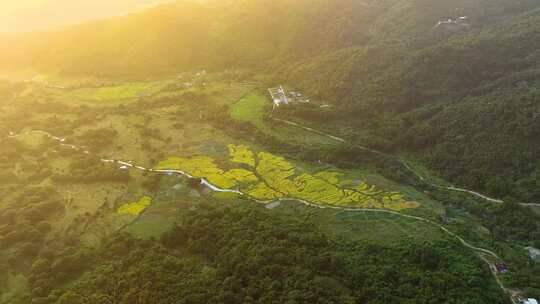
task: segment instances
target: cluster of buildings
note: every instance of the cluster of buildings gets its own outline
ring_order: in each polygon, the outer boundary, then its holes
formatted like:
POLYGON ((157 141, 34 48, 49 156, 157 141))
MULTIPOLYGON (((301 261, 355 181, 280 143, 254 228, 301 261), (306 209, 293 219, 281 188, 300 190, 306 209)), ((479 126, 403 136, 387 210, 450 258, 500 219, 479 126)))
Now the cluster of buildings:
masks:
POLYGON ((301 93, 293 91, 288 92, 281 86, 273 88, 269 88, 268 91, 272 100, 274 109, 282 105, 286 105, 294 103, 307 103, 311 101, 301 93))

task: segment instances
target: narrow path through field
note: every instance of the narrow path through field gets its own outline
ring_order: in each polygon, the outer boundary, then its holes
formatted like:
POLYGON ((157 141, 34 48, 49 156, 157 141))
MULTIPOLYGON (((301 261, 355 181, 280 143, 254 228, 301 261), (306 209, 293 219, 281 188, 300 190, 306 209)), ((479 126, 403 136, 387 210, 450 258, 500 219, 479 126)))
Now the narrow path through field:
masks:
POLYGON ((540 207, 540 204, 536 203, 522 203, 519 205, 525 206, 540 207))
MULTIPOLYGON (((461 237, 435 221, 425 218, 417 216, 409 215, 394 211, 382 209, 354 208, 326 205, 315 204, 298 198, 283 198, 275 200, 263 201, 257 200, 238 190, 223 189, 212 184, 205 179, 201 177, 201 184, 206 186, 212 190, 218 192, 225 192, 238 194, 258 203, 265 204, 287 201, 295 201, 310 207, 322 209, 346 211, 349 212, 369 212, 393 215, 417 221, 423 222, 436 227, 457 240, 465 247, 475 251, 477 255, 491 267, 491 263, 483 255, 488 255, 497 260, 501 260, 497 254, 490 250, 483 248, 477 247, 469 243, 461 237)), ((157 169, 147 168, 134 164, 130 161, 112 159, 100 158, 100 162, 116 164, 126 167, 144 171, 168 174, 178 174, 190 178, 195 178, 184 171, 177 170, 157 169)), ((65 138, 56 137, 45 131, 37 130, 16 134, 11 134, 7 137, 0 139, 0 142, 10 138, 15 138, 34 133, 41 134, 49 138, 58 142, 61 146, 75 150, 87 154, 91 154, 85 148, 65 143, 65 138)), ((501 282, 496 273, 492 273, 498 284, 507 295, 511 293, 501 282)))
MULTIPOLYGON (((397 160, 409 171, 421 181, 430 186, 437 188, 451 191, 467 193, 490 202, 502 204, 504 201, 500 199, 492 198, 488 196, 472 190, 450 186, 444 186, 432 183, 419 174, 404 161, 396 156, 389 154, 363 146, 356 144, 353 145, 360 149, 374 153, 380 155, 391 157, 397 160)), ((280 122, 303 129, 307 131, 313 132, 320 135, 326 136, 331 139, 333 139, 342 143, 346 143, 353 144, 342 138, 332 135, 328 133, 313 129, 294 122, 277 118, 273 118, 273 120, 280 122)), ((519 205, 524 206, 535 206, 540 207, 540 203, 519 203, 519 205)))
MULTIPOLYGON (((482 253, 487 254, 500 261, 500 258, 493 252, 486 249, 473 246, 460 237, 443 226, 428 219, 405 215, 398 213, 401 217, 402 216, 426 222, 437 226, 444 231, 457 239, 466 247, 477 251, 477 255, 490 267, 490 271, 497 283, 504 292, 509 295, 512 302, 516 304, 515 295, 516 291, 506 288, 496 272, 493 271, 493 263, 486 259, 482 253)), ((365 151, 371 152, 378 155, 388 156, 397 160, 409 171, 422 182, 433 187, 445 190, 467 193, 490 202, 501 204, 505 202, 500 199, 492 198, 488 196, 472 190, 450 186, 443 186, 431 182, 419 174, 404 161, 396 156, 392 155, 360 145, 354 143, 354 146, 365 151)), ((343 138, 332 135, 328 133, 304 126, 298 123, 287 120, 277 118, 273 118, 273 120, 287 124, 311 132, 324 136, 342 143, 351 143, 343 138)), ((540 204, 536 203, 521 203, 518 205, 532 207, 530 206, 540 207, 540 204)), ((375 212, 393 213, 395 212, 384 210, 369 210, 375 212)), ((357 210, 344 209, 340 210, 353 211, 357 210)))

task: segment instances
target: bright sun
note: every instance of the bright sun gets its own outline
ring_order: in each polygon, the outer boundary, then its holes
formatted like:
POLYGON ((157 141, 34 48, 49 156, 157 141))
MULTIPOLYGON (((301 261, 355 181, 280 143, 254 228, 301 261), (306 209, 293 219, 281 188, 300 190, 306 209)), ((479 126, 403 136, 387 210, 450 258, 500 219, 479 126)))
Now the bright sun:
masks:
POLYGON ((0 32, 17 32, 51 28, 78 23, 94 19, 123 14, 146 7, 166 2, 172 2, 172 0, 0 0, 0 32))

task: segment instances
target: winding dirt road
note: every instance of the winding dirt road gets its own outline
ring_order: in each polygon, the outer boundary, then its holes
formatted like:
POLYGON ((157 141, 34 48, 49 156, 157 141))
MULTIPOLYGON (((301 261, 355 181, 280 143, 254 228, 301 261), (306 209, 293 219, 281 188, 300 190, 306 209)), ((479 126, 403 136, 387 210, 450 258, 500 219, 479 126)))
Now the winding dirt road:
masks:
MULTIPOLYGON (((465 247, 475 251, 478 256, 491 267, 492 263, 483 255, 487 255, 496 260, 501 260, 499 256, 494 252, 484 248, 476 247, 442 225, 432 220, 417 216, 409 215, 390 210, 380 209, 358 208, 352 208, 317 204, 296 198, 283 198, 275 200, 263 201, 258 200, 238 190, 223 189, 212 184, 205 179, 201 177, 201 184, 216 192, 234 193, 245 197, 257 203, 264 204, 269 204, 277 202, 290 201, 295 201, 310 207, 321 209, 337 210, 349 212, 367 212, 387 214, 393 215, 409 219, 423 222, 436 227, 457 240, 465 247)), ((123 167, 135 169, 143 171, 167 174, 178 174, 190 178, 195 178, 182 170, 157 169, 147 168, 134 164, 130 161, 112 159, 100 158, 100 161, 106 163, 117 164, 123 167)), ((33 131, 28 131, 18 134, 12 134, 0 140, 2 142, 10 138, 16 138, 34 133, 43 135, 58 142, 61 146, 87 154, 91 153, 83 147, 65 143, 66 139, 55 136, 45 131, 39 130, 33 131)), ((511 294, 510 290, 503 285, 496 273, 491 272, 500 287, 507 294, 511 294)), ((304 128, 311 131, 312 128, 304 128)), ((321 132, 316 132, 319 134, 326 134, 321 132)), ((292 125, 299 126, 297 124, 292 125)))
MULTIPOLYGON (((444 186, 432 183, 419 174, 404 161, 395 156, 386 153, 363 146, 356 144, 353 145, 360 149, 380 155, 391 157, 398 161, 409 171, 421 181, 430 186, 440 189, 452 191, 457 192, 467 193, 490 202, 501 204, 505 202, 500 199, 493 198, 481 193, 472 190, 450 186, 444 186)), ((332 135, 328 133, 313 129, 294 122, 277 118, 271 118, 274 120, 280 122, 303 129, 307 131, 322 135, 342 143, 346 143, 353 144, 342 138, 332 135)), ((529 207, 533 206, 536 207, 540 207, 540 203, 519 203, 519 205, 529 207)))

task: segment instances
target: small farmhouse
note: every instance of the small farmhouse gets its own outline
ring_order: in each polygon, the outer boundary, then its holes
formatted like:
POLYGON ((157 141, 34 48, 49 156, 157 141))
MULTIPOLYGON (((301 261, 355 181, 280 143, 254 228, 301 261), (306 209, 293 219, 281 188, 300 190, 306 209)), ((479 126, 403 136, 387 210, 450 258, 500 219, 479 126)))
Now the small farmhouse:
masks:
POLYGON ((281 86, 274 88, 269 88, 268 91, 274 105, 274 109, 282 105, 286 105, 294 103, 308 103, 311 101, 301 93, 296 91, 292 91, 288 92, 281 86))
POLYGON ((289 104, 289 100, 287 96, 285 91, 282 86, 280 86, 276 88, 269 88, 268 91, 270 95, 275 108, 278 107, 283 104, 289 104))

